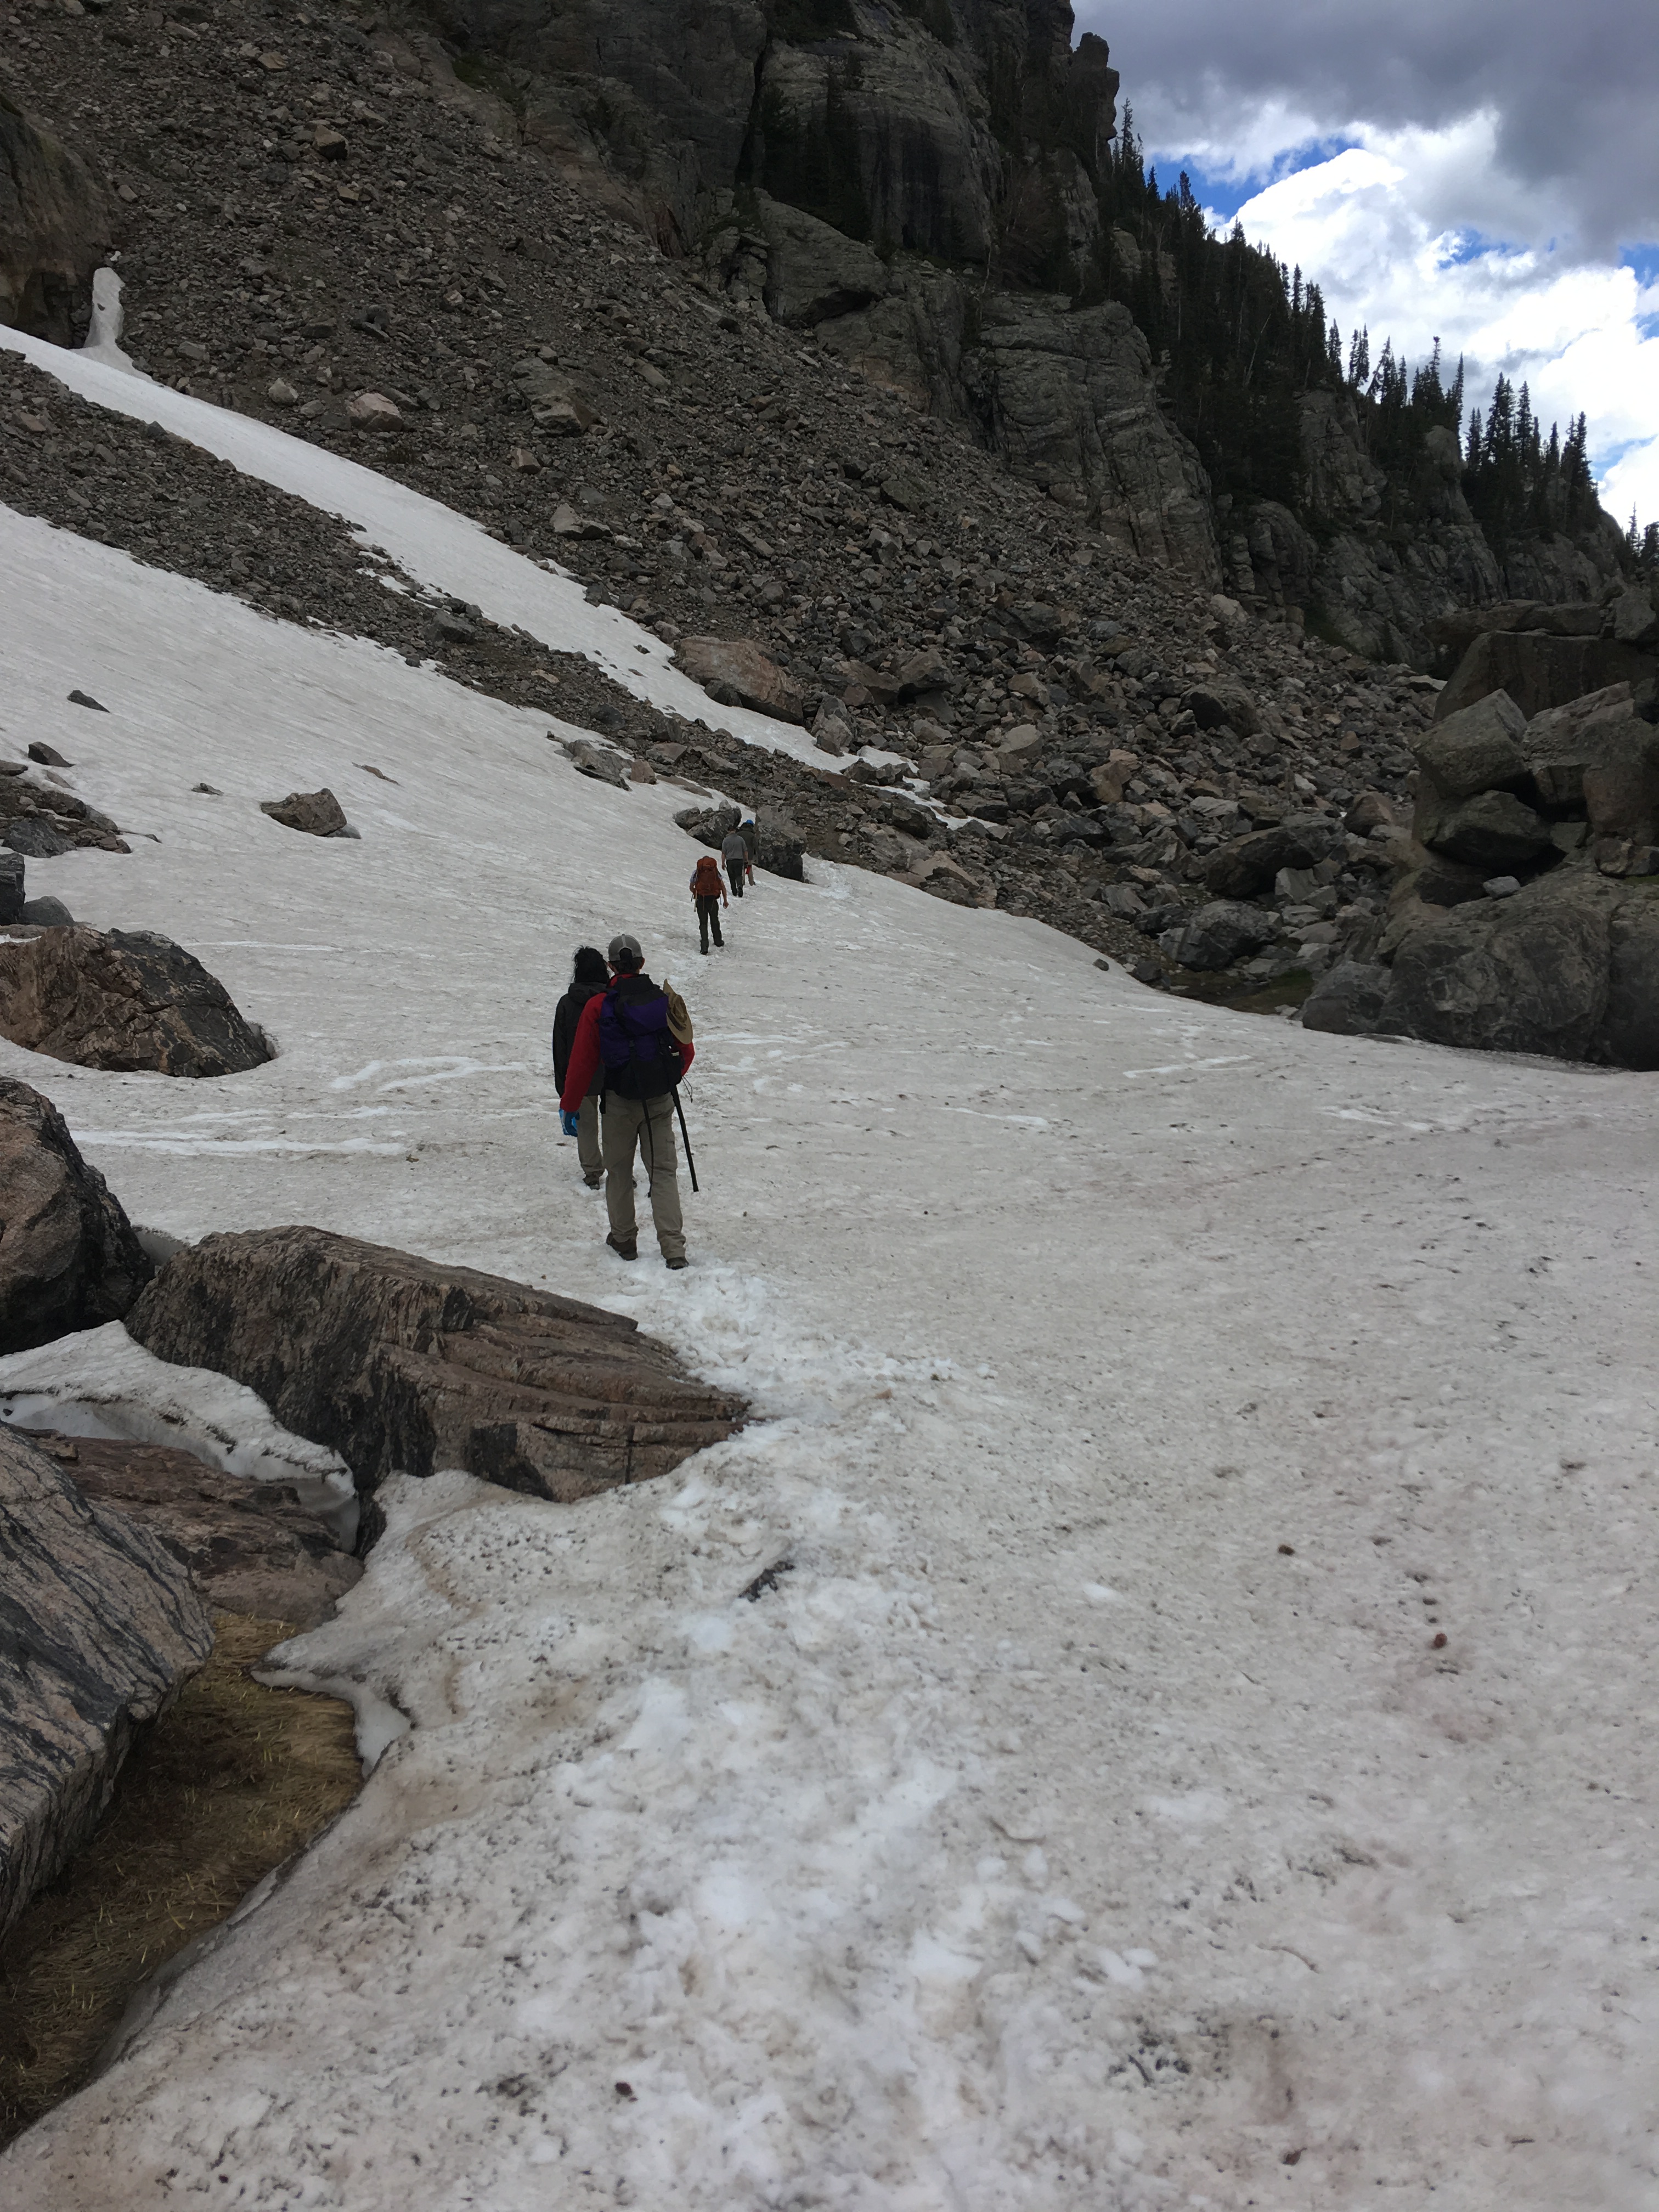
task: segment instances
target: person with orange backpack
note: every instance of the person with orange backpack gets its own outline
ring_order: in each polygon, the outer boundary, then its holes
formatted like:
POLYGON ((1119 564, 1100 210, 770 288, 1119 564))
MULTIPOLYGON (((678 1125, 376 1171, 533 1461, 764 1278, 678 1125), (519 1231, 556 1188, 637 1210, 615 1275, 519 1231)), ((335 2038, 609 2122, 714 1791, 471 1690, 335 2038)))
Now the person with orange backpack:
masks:
POLYGON ((729 904, 719 861, 713 854, 705 854, 699 857, 691 875, 690 887, 696 906, 701 939, 700 949, 704 957, 708 953, 711 927, 714 946, 724 948, 720 916, 720 906, 729 904))

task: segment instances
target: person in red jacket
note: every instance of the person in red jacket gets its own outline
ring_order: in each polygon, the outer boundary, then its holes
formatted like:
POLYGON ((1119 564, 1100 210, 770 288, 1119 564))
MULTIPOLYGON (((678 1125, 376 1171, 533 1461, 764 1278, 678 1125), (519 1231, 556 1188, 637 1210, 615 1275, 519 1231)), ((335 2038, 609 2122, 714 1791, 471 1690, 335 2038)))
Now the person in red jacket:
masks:
POLYGON ((609 1223, 606 1243, 626 1261, 638 1258, 634 1162, 637 1149, 645 1160, 653 1224, 666 1266, 677 1271, 687 1266, 673 1121, 674 1089, 692 1064, 696 1048, 672 1028, 668 995, 643 972, 643 954, 636 939, 619 934, 607 947, 611 983, 586 1003, 578 1021, 561 1097, 562 1126, 571 1134, 585 1095, 597 1075, 601 1079, 602 1153, 609 1223))
POLYGON ((698 859, 690 875, 690 886, 696 907, 701 939, 700 951, 705 957, 708 953, 711 927, 715 948, 723 948, 720 908, 729 903, 718 860, 712 855, 705 854, 698 859))

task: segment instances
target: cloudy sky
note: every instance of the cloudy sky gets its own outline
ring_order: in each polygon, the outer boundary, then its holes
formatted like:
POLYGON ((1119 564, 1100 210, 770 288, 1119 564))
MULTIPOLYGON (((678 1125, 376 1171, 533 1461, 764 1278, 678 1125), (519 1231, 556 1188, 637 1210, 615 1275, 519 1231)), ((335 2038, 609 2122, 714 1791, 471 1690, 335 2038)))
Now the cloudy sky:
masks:
POLYGON ((1344 333, 1367 324, 1375 359, 1386 336, 1415 362, 1439 335, 1447 355, 1468 356, 1472 403, 1483 404, 1498 370, 1527 383, 1545 423, 1585 411, 1604 504, 1620 519, 1659 520, 1659 8, 1650 0, 1395 0, 1388 9, 1333 0, 1075 0, 1079 27, 1106 36, 1140 137, 1166 184, 1184 167, 1205 205, 1318 280, 1344 333))

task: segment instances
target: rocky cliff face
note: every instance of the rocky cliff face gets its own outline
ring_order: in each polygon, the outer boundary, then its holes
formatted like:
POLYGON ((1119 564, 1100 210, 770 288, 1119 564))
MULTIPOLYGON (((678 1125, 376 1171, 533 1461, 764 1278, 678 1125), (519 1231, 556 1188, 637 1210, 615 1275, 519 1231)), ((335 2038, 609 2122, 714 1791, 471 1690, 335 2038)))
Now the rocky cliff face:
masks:
POLYGON ((1619 579, 1620 532, 1608 516, 1585 537, 1525 540, 1498 556, 1475 520, 1462 489, 1462 462, 1455 437, 1443 428, 1429 432, 1417 478, 1411 487, 1413 520, 1400 526, 1386 520, 1384 474, 1365 451, 1358 402, 1346 394, 1316 391, 1302 400, 1300 414, 1302 489, 1299 514, 1276 501, 1261 501, 1240 516, 1218 519, 1229 586, 1293 620, 1311 620, 1332 639, 1366 658, 1431 668, 1437 659, 1434 626, 1459 609, 1485 607, 1516 599, 1552 605, 1595 601, 1619 579))
POLYGON ((608 0, 442 0, 439 29, 488 65, 521 135, 613 210, 625 210, 667 250, 697 258, 730 302, 811 335, 828 350, 933 413, 963 423, 1069 507, 1141 554, 1215 584, 1221 573, 1205 473, 1190 446, 1163 418, 1148 345, 1122 307, 1073 307, 1077 271, 1096 259, 1101 219, 1091 175, 1114 132, 1118 78, 1103 41, 1089 33, 1074 47, 1067 0, 732 0, 691 11, 657 0, 619 9, 608 0))

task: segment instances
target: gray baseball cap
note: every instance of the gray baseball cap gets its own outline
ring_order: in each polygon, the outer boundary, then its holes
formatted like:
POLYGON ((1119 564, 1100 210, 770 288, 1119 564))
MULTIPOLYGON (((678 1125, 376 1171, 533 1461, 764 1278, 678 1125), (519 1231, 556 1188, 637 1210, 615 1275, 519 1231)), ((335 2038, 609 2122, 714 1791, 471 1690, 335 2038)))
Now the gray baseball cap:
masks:
POLYGON ((620 954, 629 954, 636 963, 642 963, 643 957, 641 945, 635 937, 624 933, 612 938, 607 948, 607 960, 611 966, 617 966, 620 954))

